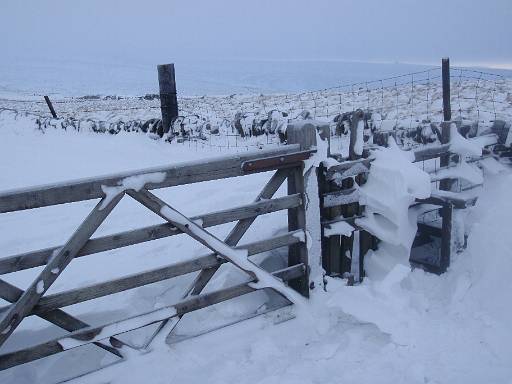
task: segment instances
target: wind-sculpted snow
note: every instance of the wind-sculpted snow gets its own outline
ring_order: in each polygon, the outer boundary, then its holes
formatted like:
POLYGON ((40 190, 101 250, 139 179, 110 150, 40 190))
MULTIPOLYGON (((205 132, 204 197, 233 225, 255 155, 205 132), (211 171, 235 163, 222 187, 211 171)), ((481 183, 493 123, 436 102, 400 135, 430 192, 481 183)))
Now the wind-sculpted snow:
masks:
POLYGON ((398 264, 409 265, 410 250, 417 230, 417 214, 408 208, 414 203, 416 198, 424 199, 429 197, 431 193, 431 187, 429 175, 413 164, 410 154, 399 149, 391 138, 390 146, 375 151, 375 159, 371 165, 367 183, 360 187, 360 204, 365 206, 365 217, 355 220, 356 224, 377 237, 386 244, 396 249, 391 258, 386 255, 380 255, 370 254, 365 260, 365 269, 370 277, 384 276, 388 273, 398 264))

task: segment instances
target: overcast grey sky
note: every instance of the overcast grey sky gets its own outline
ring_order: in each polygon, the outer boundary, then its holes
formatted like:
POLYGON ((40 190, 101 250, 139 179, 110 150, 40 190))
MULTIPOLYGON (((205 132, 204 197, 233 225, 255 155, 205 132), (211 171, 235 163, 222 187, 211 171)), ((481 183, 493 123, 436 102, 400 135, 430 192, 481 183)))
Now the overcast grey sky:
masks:
POLYGON ((60 59, 67 58, 85 60, 159 62, 189 58, 348 60, 394 62, 438 63, 440 57, 449 55, 456 64, 484 64, 512 66, 512 0, 281 0, 138 0, 0 0, 0 31, 2 38, 1 54, 6 58, 60 59))

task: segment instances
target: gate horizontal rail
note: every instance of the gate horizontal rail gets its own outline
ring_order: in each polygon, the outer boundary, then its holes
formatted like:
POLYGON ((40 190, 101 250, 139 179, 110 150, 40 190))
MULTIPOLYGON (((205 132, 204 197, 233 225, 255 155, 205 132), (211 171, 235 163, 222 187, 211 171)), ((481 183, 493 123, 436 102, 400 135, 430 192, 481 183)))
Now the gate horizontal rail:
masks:
MULTIPOLYGON (((90 239, 75 257, 80 257, 154 240, 181 234, 184 233, 169 223, 164 223, 127 231, 90 239)), ((191 217, 195 221, 202 221, 203 228, 211 227, 278 211, 298 207, 301 203, 301 198, 299 194, 294 194, 286 196, 257 202, 229 209, 191 217)), ((0 275, 13 272, 45 265, 51 257, 54 252, 63 246, 57 246, 44 249, 6 257, 0 259, 0 275)))
MULTIPOLYGON (((253 292, 257 289, 249 285, 256 280, 252 280, 231 287, 195 296, 172 305, 163 307, 149 312, 116 322, 109 323, 99 326, 85 328, 60 338, 56 339, 31 347, 2 355, 0 359, 0 370, 9 368, 78 347, 100 341, 168 319, 178 316, 253 292)), ((271 273, 284 282, 301 277, 305 271, 305 267, 302 263, 271 273)), ((113 347, 119 346, 114 341, 113 347)))
POLYGON ((222 157, 206 161, 197 161, 169 166, 158 167, 132 172, 127 172, 96 178, 92 178, 10 191, 0 192, 0 213, 10 212, 93 199, 105 197, 104 187, 120 187, 127 178, 135 178, 147 175, 162 175, 162 179, 158 182, 150 181, 144 187, 149 190, 246 175, 252 173, 262 172, 299 166, 302 160, 308 159, 312 151, 300 151, 299 145, 287 145, 274 149, 222 157), (276 159, 272 164, 261 167, 248 167, 251 161, 266 159, 270 157, 276 159))

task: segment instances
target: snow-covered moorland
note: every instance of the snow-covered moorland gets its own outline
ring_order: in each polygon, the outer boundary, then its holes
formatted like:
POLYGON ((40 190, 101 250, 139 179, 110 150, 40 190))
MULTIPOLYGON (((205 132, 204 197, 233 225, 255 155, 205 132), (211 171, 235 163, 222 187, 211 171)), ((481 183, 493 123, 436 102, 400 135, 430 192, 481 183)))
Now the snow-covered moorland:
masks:
MULTIPOLYGON (((329 122, 338 135, 343 130, 343 114, 362 108, 367 113, 373 130, 382 131, 399 130, 403 136, 417 130, 428 141, 433 134, 429 124, 442 122, 442 100, 441 73, 438 67, 410 74, 300 93, 234 94, 227 96, 206 95, 202 96, 179 96, 179 116, 171 128, 177 136, 167 139, 193 141, 192 146, 221 150, 232 147, 239 147, 246 150, 279 141, 289 119, 313 119, 329 122)), ((162 133, 159 124, 160 102, 157 94, 148 94, 139 97, 118 95, 94 95, 75 97, 54 98, 53 102, 59 118, 51 118, 46 105, 41 96, 6 95, 0 98, 0 119, 25 119, 40 130, 57 129, 88 131, 115 134, 122 132, 143 132, 155 138, 162 133)), ((483 130, 497 120, 512 121, 512 79, 492 73, 460 68, 451 68, 451 100, 452 118, 466 125, 477 125, 483 130)))
MULTIPOLYGON (((476 206, 468 217, 469 236, 467 249, 454 257, 447 273, 437 277, 398 263, 383 274, 370 274, 361 285, 347 287, 342 279, 327 278, 326 291, 317 286, 309 302, 311 318, 301 316, 281 322, 293 316, 293 309, 272 313, 169 346, 162 342, 153 344, 150 353, 130 353, 127 361, 74 380, 78 383, 174 382, 307 383, 367 382, 372 383, 509 383, 512 376, 512 316, 510 287, 512 230, 508 224, 512 208, 509 191, 512 186, 512 174, 507 170, 499 175, 487 175, 476 206)), ((35 121, 40 105, 25 103, 28 113, 20 112, 18 107, 0 113, 0 190, 4 190, 198 159, 271 145, 266 139, 251 139, 250 146, 196 146, 156 140, 122 131, 115 135, 98 135, 88 130, 36 129, 35 121)), ((204 254, 204 247, 184 236, 176 236, 74 260, 48 292, 54 293, 192 258, 204 254)), ((5 256, 64 243, 95 203, 90 201, 0 215, 1 245, 5 256)), ((156 194, 189 216, 252 202, 271 173, 263 173, 236 179, 228 179, 158 190, 156 194)), ((177 301, 193 276, 185 276, 65 308, 72 314, 94 325, 152 310, 177 301)), ((0 382, 13 383, 53 382, 111 363, 111 357, 91 346, 83 350, 75 350, 0 373, 0 382)), ((385 130, 388 120, 406 127, 428 118, 435 121, 440 119, 439 94, 428 99, 425 87, 413 91, 417 98, 393 102, 393 88, 381 104, 380 127, 385 130), (411 100, 418 110, 411 114, 411 100), (404 102, 408 107, 395 109, 404 102)), ((227 322, 261 307, 268 296, 260 292, 185 317, 177 333, 185 335, 227 322)), ((463 118, 486 125, 498 114, 504 119, 511 114, 509 87, 484 98, 476 111, 473 81, 458 100, 465 102, 463 118)), ((101 235, 162 222, 159 217, 126 198, 94 235, 101 235)), ((65 334, 32 316, 27 319, 3 347, 8 351, 65 334)), ((238 96, 231 98, 191 98, 190 106, 204 110, 212 106, 233 117, 244 97, 253 108, 270 108, 257 96, 238 96)), ((241 242, 249 242, 284 231, 287 225, 285 212, 260 217, 241 242)), ((140 112, 141 99, 123 99, 109 102, 134 102, 138 109, 118 111, 80 112, 91 118, 115 121, 133 113, 132 118, 148 118, 158 114, 156 107, 140 112)), ((317 117, 322 119, 321 109, 329 120, 336 114, 368 103, 364 87, 355 104, 334 102, 339 95, 326 93, 327 105, 316 105, 317 117), (333 105, 337 108, 331 113, 326 110, 333 105)), ((244 274, 226 265, 207 290, 213 290, 244 281, 244 274)), ((283 109, 293 101, 293 110, 311 109, 317 102, 313 99, 302 105, 289 95, 267 96, 283 109)), ((40 268, 3 276, 10 283, 26 289, 40 268)), ((285 265, 285 253, 276 251, 272 259, 262 255, 255 261, 285 265)), ((143 344, 152 329, 126 336, 132 343, 143 344)), ((389 258, 389 248, 382 247, 367 259, 389 258)), ((222 238, 229 232, 231 224, 212 228, 213 233, 222 238)), ((379 105, 376 92, 371 105, 379 105)))

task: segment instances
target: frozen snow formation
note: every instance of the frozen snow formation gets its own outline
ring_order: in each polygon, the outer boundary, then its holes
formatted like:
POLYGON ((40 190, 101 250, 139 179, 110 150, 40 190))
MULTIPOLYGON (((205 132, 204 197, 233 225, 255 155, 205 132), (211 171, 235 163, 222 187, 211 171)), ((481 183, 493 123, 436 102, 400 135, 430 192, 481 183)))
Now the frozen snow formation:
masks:
POLYGON ((365 269, 369 277, 385 276, 397 264, 409 265, 409 254, 417 229, 417 214, 409 209, 410 205, 415 202, 415 198, 428 198, 431 193, 430 179, 429 175, 413 164, 411 154, 400 150, 394 141, 390 139, 390 147, 375 150, 375 159, 372 163, 367 183, 360 188, 360 204, 366 205, 365 217, 356 220, 356 224, 377 237, 384 243, 379 247, 391 250, 377 255, 371 252, 365 259, 365 269))
POLYGON ((151 183, 156 183, 160 182, 164 180, 166 175, 165 172, 155 172, 153 173, 143 174, 139 175, 131 176, 125 178, 120 182, 118 186, 113 187, 102 185, 101 188, 105 195, 104 199, 101 205, 100 209, 104 209, 116 196, 126 190, 131 189, 136 191, 140 191, 146 184, 151 183))

